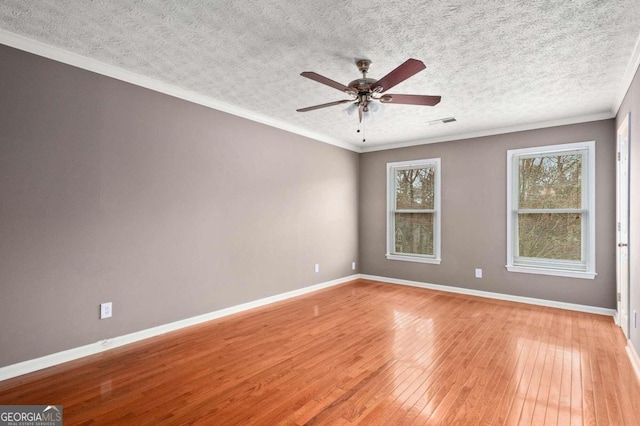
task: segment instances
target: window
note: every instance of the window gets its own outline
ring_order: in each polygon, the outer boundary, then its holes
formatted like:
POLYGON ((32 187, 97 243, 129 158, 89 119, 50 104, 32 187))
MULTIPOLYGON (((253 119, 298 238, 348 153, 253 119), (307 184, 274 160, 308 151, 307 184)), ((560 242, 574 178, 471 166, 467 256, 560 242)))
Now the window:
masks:
POLYGON ((440 264, 440 158, 434 159, 392 163, 387 164, 388 205, 387 216, 387 255, 388 259, 440 264))
POLYGON ((595 275, 595 142, 586 142, 507 151, 507 269, 511 271, 594 279, 595 275))

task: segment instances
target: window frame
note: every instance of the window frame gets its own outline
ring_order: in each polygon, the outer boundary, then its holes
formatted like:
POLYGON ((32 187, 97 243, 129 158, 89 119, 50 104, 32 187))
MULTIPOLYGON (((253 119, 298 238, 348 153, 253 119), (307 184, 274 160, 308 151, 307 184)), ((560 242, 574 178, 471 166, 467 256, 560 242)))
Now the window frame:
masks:
POLYGON ((387 163, 387 229, 386 236, 387 240, 386 249, 386 258, 390 260, 395 260, 433 264, 441 264, 441 158, 433 158, 431 159, 426 159, 387 163), (397 170, 402 170, 420 168, 426 167, 433 167, 435 180, 434 189, 434 207, 432 213, 434 217, 433 255, 429 255, 398 253, 395 252, 395 223, 396 203, 396 189, 395 174, 397 170))
POLYGON ((538 274, 587 279, 594 279, 596 275, 595 266, 595 233, 596 229, 595 204, 596 189, 595 184, 595 141, 581 142, 507 150, 507 260, 506 269, 511 272, 538 274), (519 166, 515 163, 524 158, 585 151, 582 166, 582 207, 578 209, 549 209, 549 213, 573 213, 580 211, 582 220, 581 255, 581 261, 569 261, 558 259, 540 259, 528 258, 518 259, 517 253, 518 247, 518 214, 530 210, 539 213, 545 209, 518 209, 519 166), (579 265, 585 265, 579 269, 575 267, 579 265))

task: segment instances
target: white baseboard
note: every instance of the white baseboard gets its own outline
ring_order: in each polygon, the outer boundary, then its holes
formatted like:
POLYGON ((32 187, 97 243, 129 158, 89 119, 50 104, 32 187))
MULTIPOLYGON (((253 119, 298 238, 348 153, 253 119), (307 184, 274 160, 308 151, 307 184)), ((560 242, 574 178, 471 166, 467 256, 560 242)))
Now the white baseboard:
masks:
POLYGON ((636 351, 630 340, 627 341, 626 351, 638 379, 640 382, 640 357, 636 351))
POLYGON ((169 332, 259 307, 316 291, 357 279, 360 275, 353 275, 287 292, 193 317, 105 340, 33 359, 0 368, 0 381, 15 377, 98 353, 169 332))
POLYGON ((413 281, 361 274, 359 278, 389 283, 405 285, 447 292, 470 295, 494 299, 510 301, 569 310, 605 315, 615 317, 616 311, 612 309, 548 300, 498 293, 457 287, 413 281))
MULTIPOLYGON (((170 323, 67 350, 0 368, 0 381, 15 377, 94 354, 176 330, 270 304, 316 291, 360 278, 388 283, 404 285, 462 294, 564 309, 611 316, 615 318, 616 310, 610 309, 511 295, 442 285, 362 274, 355 274, 349 276, 257 300, 170 323)), ((640 364, 637 354, 629 343, 627 351, 640 378, 640 364)))

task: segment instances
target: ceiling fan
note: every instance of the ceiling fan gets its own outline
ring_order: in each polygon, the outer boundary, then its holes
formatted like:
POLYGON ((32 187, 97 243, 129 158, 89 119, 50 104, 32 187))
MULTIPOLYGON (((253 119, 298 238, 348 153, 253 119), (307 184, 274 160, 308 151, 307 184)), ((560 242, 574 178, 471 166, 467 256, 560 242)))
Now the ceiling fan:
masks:
POLYGON ((379 80, 366 77, 372 61, 364 59, 356 62, 362 77, 351 82, 346 86, 314 72, 301 72, 302 76, 342 91, 352 98, 298 109, 297 112, 305 112, 318 109, 347 103, 351 103, 354 109, 358 109, 359 119, 362 123, 363 115, 369 111, 369 104, 376 100, 384 104, 401 104, 433 106, 440 102, 441 96, 402 94, 382 94, 386 91, 426 68, 422 61, 410 58, 379 80))

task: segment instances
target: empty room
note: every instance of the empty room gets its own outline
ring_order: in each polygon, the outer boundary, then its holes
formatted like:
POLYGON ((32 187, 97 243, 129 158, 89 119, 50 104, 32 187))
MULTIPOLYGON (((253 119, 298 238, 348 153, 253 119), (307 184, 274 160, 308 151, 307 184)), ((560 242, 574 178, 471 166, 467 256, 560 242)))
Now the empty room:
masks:
POLYGON ((8 0, 0 2, 0 424, 406 425, 639 425, 640 421, 640 153, 640 2, 633 0, 422 2, 159 1, 8 0))

